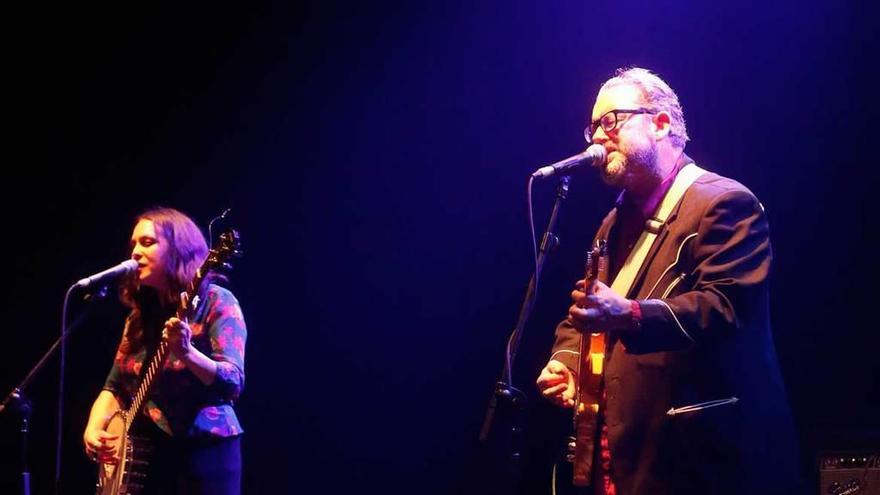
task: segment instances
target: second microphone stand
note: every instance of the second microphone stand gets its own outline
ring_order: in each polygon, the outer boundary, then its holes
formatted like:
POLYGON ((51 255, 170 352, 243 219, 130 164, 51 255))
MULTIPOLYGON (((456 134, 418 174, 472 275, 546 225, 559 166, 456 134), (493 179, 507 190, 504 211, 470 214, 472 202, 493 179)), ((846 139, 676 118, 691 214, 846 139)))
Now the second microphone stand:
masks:
POLYGON ((512 384, 512 372, 518 347, 527 322, 532 312, 535 303, 538 284, 546 259, 560 242, 554 232, 562 202, 567 198, 570 178, 567 174, 560 178, 556 191, 556 197, 547 228, 543 235, 536 261, 536 266, 521 307, 516 325, 509 338, 505 356, 505 362, 499 379, 490 398, 479 438, 484 445, 488 440, 495 421, 496 412, 505 419, 507 435, 503 440, 505 451, 509 452, 507 459, 507 470, 516 483, 520 476, 521 447, 522 437, 524 433, 523 423, 526 395, 512 384))

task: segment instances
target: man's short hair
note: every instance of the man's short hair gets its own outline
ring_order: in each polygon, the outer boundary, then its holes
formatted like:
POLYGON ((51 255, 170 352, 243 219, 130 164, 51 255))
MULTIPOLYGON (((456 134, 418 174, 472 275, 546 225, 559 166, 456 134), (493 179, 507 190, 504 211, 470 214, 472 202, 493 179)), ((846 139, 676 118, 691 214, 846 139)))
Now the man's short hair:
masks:
POLYGON ((656 111, 665 111, 671 115, 671 125, 670 138, 677 147, 684 148, 685 144, 689 139, 687 133, 682 107, 676 94, 667 83, 657 75, 646 69, 637 67, 630 68, 620 68, 616 71, 615 76, 605 82, 600 90, 621 84, 633 84, 642 90, 645 105, 650 109, 656 111))

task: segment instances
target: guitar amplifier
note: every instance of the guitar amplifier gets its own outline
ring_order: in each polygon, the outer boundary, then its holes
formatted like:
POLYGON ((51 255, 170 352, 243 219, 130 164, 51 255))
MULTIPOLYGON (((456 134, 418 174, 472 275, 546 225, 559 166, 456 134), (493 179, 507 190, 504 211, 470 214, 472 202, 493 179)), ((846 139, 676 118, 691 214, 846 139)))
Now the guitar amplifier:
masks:
POLYGON ((827 452, 819 454, 819 495, 880 495, 880 451, 870 452, 859 451, 861 452, 827 452))

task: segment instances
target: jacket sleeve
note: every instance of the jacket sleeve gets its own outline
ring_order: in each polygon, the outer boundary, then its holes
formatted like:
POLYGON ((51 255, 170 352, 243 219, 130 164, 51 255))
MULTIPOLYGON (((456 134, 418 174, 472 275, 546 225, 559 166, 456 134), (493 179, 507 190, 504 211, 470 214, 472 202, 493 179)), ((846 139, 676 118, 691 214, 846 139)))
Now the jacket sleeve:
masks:
POLYGON ((621 339, 628 352, 635 354, 684 349, 722 333, 733 332, 742 327, 755 312, 756 317, 764 313, 753 311, 762 303, 772 258, 768 224, 763 208, 756 198, 746 190, 728 190, 709 203, 700 220, 695 243, 690 253, 690 271, 683 280, 683 287, 691 287, 686 291, 665 299, 648 299, 639 301, 642 313, 639 329, 621 334, 621 339))
POLYGON ((550 360, 556 360, 561 362, 574 372, 577 368, 577 363, 579 356, 581 333, 569 324, 568 320, 564 320, 557 325, 555 336, 555 341, 551 353, 550 360))

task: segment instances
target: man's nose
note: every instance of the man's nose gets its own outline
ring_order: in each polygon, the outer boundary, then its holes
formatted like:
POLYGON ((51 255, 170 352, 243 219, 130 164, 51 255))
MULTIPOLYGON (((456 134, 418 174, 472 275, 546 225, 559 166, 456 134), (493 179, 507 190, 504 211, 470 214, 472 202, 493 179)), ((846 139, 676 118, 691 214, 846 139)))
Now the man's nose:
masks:
POLYGON ((609 140, 609 138, 602 127, 600 125, 596 130, 592 137, 592 142, 596 144, 603 144, 609 140))

